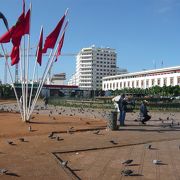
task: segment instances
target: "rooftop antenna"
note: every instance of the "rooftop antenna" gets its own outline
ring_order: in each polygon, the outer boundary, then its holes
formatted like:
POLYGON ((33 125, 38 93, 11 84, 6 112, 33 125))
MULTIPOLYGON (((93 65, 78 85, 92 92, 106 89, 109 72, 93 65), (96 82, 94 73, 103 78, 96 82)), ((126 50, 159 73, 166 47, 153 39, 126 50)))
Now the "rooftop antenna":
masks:
POLYGON ((163 59, 161 62, 161 66, 163 69, 164 64, 163 59))

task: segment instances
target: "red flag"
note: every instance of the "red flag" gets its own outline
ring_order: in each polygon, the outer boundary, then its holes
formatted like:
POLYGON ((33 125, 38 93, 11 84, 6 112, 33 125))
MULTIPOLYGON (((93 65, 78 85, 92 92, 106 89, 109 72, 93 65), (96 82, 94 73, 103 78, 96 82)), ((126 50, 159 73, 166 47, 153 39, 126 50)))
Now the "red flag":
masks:
POLYGON ((56 55, 56 59, 55 62, 56 62, 58 58, 61 54, 61 50, 63 45, 65 33, 65 30, 59 42, 57 51, 56 55))
POLYGON ((44 47, 43 49, 43 53, 46 53, 48 48, 53 49, 55 45, 57 40, 63 24, 66 14, 61 18, 61 19, 54 30, 48 35, 45 41, 44 47))
POLYGON ((10 28, 12 29, 8 29, 10 30, 8 31, 0 37, 0 43, 6 43, 10 42, 13 30, 13 28, 10 28))
POLYGON ((30 8, 26 14, 24 21, 24 26, 25 30, 24 28, 24 34, 29 34, 30 32, 30 19, 31 11, 30 8))
POLYGON ((11 59, 11 64, 12 66, 18 63, 20 59, 19 56, 19 46, 13 46, 13 48, 10 55, 11 59))
POLYGON ((61 54, 61 50, 64 42, 65 31, 68 24, 68 21, 67 21, 64 28, 63 33, 59 42, 56 55, 56 59, 55 62, 56 62, 58 58, 61 54))
POLYGON ((37 55, 37 61, 41 67, 42 57, 42 53, 43 39, 43 27, 41 30, 38 46, 37 49, 36 57, 37 55))

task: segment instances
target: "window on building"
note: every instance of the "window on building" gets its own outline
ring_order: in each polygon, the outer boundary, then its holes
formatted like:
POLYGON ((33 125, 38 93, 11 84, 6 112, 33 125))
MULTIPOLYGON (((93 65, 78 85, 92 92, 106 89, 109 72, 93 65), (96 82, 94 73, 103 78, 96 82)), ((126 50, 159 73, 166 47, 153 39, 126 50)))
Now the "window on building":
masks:
POLYGON ((136 87, 140 86, 139 85, 139 81, 137 79, 136 83, 136 87))
POLYGON ((120 82, 120 88, 122 88, 122 82, 120 82))
POLYGON ((144 81, 142 79, 141 81, 141 87, 145 86, 144 85, 144 81))
POLYGON ((180 77, 177 77, 177 80, 179 86, 180 84, 180 77))
POLYGON ((134 86, 134 81, 132 81, 132 89, 134 86))
POLYGON ((167 85, 167 78, 164 78, 163 81, 163 85, 167 85))
POLYGON ((146 80, 146 85, 148 88, 149 84, 149 80, 146 80))
POLYGON ((115 83, 113 83, 113 90, 115 87, 115 83))
POLYGON ((116 84, 116 88, 118 89, 118 81, 116 84))
POLYGON ((153 85, 154 87, 155 81, 153 78, 151 81, 152 87, 153 85))
POLYGON ((170 85, 172 85, 173 87, 174 83, 174 78, 172 76, 170 79, 170 85))
POLYGON ((126 82, 124 82, 124 87, 126 87, 126 82))
POLYGON ((157 81, 157 85, 161 86, 160 85, 161 79, 158 79, 157 81))

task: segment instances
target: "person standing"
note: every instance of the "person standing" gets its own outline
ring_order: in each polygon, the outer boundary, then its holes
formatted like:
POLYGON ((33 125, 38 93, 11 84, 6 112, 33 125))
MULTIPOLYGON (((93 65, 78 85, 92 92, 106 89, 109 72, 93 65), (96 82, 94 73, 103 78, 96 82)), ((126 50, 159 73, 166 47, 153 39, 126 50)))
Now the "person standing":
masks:
POLYGON ((127 104, 128 104, 125 97, 125 94, 122 94, 118 102, 117 101, 120 113, 119 118, 120 126, 124 126, 126 124, 124 124, 127 108, 127 104))
POLYGON ((48 97, 46 95, 43 100, 44 100, 44 104, 46 110, 47 109, 48 101, 48 97))
POLYGON ((152 117, 148 115, 149 110, 148 112, 147 107, 147 105, 148 101, 144 100, 143 100, 142 104, 140 106, 140 119, 142 123, 143 124, 147 124, 145 122, 149 121, 151 118, 152 117))

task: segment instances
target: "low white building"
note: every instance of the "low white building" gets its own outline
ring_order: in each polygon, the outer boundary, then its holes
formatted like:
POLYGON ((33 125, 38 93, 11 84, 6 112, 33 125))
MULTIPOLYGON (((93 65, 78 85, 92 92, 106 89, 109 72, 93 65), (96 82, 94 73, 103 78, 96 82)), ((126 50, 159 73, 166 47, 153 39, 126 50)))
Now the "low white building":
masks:
POLYGON ((64 73, 60 73, 58 74, 54 74, 51 79, 50 84, 53 85, 64 85, 64 81, 66 80, 66 74, 64 73))
POLYGON ((130 73, 119 75, 104 77, 102 80, 102 90, 112 90, 128 88, 140 88, 144 89, 152 87, 157 85, 161 87, 165 85, 167 86, 172 85, 170 86, 180 85, 180 66, 176 66, 174 67, 165 68, 150 70, 142 71, 138 72, 130 73))

